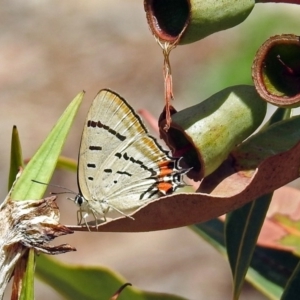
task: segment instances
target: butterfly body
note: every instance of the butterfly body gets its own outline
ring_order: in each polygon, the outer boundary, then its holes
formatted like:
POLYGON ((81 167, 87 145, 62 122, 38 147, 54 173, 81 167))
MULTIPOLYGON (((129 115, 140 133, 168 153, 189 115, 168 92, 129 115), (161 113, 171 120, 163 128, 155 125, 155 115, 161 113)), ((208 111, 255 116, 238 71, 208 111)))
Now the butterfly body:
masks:
POLYGON ((178 187, 186 185, 181 179, 186 170, 179 167, 179 159, 170 157, 167 152, 162 149, 153 137, 149 135, 147 130, 139 117, 124 99, 110 90, 101 90, 93 101, 84 126, 79 154, 78 173, 79 193, 74 200, 80 207, 80 213, 93 214, 95 218, 118 215, 128 215, 152 199, 172 193, 178 187))

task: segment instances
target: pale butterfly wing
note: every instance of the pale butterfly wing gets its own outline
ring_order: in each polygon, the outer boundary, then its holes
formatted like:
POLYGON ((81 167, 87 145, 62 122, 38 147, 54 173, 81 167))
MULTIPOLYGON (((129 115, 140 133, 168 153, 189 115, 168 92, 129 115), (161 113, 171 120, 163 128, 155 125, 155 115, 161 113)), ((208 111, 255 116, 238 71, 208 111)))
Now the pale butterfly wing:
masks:
POLYGON ((78 171, 78 180, 80 192, 87 200, 91 198, 91 194, 96 184, 100 184, 95 177, 97 172, 109 155, 115 152, 115 149, 128 137, 124 135, 125 131, 128 136, 134 136, 135 134, 146 133, 144 126, 140 126, 140 124, 133 115, 132 111, 118 95, 108 90, 101 90, 93 101, 88 113, 83 130, 79 154, 78 171))
POLYGON ((89 111, 84 127, 79 155, 78 174, 78 181, 80 193, 86 201, 84 210, 91 211, 96 215, 105 215, 110 211, 117 211, 126 214, 131 212, 150 200, 165 194, 172 193, 177 187, 183 186, 182 175, 187 171, 178 167, 178 159, 170 157, 157 143, 155 139, 149 135, 141 120, 127 102, 118 95, 108 90, 102 90, 95 98, 89 111))

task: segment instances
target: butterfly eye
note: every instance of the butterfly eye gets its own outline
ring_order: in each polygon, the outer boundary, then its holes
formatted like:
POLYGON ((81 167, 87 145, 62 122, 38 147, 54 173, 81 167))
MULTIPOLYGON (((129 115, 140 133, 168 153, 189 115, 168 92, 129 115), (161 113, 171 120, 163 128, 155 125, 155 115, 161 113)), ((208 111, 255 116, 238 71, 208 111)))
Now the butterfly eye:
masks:
POLYGON ((77 206, 82 206, 82 205, 85 201, 84 197, 82 195, 78 194, 75 198, 74 200, 75 204, 79 205, 77 206))

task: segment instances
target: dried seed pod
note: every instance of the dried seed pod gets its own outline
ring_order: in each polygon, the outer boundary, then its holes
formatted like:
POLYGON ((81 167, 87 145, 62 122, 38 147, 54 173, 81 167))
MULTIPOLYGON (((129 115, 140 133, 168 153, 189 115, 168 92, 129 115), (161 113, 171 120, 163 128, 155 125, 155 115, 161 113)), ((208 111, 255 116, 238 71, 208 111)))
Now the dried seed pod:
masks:
MULTIPOLYGON (((55 202, 56 196, 49 197, 39 200, 33 200, 13 201, 10 197, 10 192, 7 197, 0 206, 0 216, 1 220, 0 229, 0 298, 13 274, 16 266, 31 247, 38 252, 54 255, 76 250, 68 244, 53 246, 48 243, 59 236, 73 233, 73 231, 59 223, 59 210, 55 202)), ((18 281, 22 281, 22 277, 18 277, 18 281)), ((20 284, 13 285, 19 287, 20 284)))

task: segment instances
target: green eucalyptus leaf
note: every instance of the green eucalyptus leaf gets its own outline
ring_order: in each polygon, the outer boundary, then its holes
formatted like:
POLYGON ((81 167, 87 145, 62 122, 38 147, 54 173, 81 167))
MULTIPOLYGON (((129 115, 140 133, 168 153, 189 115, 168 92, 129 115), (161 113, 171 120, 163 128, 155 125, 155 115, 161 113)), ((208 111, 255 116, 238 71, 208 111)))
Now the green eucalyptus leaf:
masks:
MULTIPOLYGON (((48 258, 47 256, 41 255, 37 259, 36 275, 43 281, 53 287, 53 288, 67 299, 74 300, 108 300, 126 281, 118 275, 106 268, 100 267, 89 267, 63 264, 53 259, 48 258)), ((129 286, 123 290, 117 300, 183 300, 184 298, 172 295, 156 293, 146 292, 137 289, 129 286)))
POLYGON ((16 178, 17 172, 18 174, 19 169, 24 167, 22 153, 21 142, 20 144, 19 134, 16 126, 13 126, 11 144, 10 168, 10 169, 8 185, 8 190, 10 190, 12 185, 14 182, 16 178))
POLYGON ((35 199, 41 199, 46 189, 45 185, 35 183, 31 180, 37 180, 45 183, 49 182, 56 166, 57 161, 74 119, 84 94, 82 91, 74 99, 67 108, 50 133, 44 142, 29 162, 23 172, 22 175, 17 182, 12 193, 12 199, 16 200, 35 199))
MULTIPOLYGON (((245 277, 250 264, 251 260, 257 241, 258 237, 271 201, 273 193, 265 195, 239 209, 227 214, 225 227, 226 237, 227 253, 233 275, 234 285, 233 298, 238 300, 245 277)), ((262 130, 267 130, 269 126, 279 121, 289 119, 291 114, 291 109, 286 109, 278 108, 264 126, 262 130)))
MULTIPOLYGON (((33 179, 48 183, 54 171, 59 156, 78 109, 83 97, 84 93, 78 94, 65 111, 44 142, 22 172, 22 174, 15 184, 11 197, 14 200, 32 200, 42 198, 46 188, 46 185, 37 184, 32 182, 33 179)), ((26 265, 26 272, 22 282, 22 287, 20 299, 28 300, 34 299, 34 252, 32 249, 29 253, 29 258, 26 265)), ((11 162, 9 185, 11 186, 18 169, 23 164, 21 150, 17 129, 14 127, 12 139, 11 162)))
POLYGON ((29 252, 26 268, 25 276, 23 277, 21 293, 19 299, 20 300, 33 300, 34 298, 34 280, 35 260, 35 254, 33 249, 30 249, 29 252))
MULTIPOLYGON (((281 251, 263 248, 261 247, 256 247, 252 259, 248 272, 245 279, 249 282, 270 299, 275 300, 279 299, 283 291, 283 289, 293 269, 298 262, 298 259, 292 254, 285 251, 281 251)), ((221 255, 226 256, 226 252, 224 234, 224 223, 218 219, 214 219, 212 220, 189 227, 202 238, 214 247, 221 255)))
POLYGON ((272 194, 268 194, 258 198, 258 199, 247 204, 239 209, 227 214, 225 230, 226 234, 226 243, 227 253, 233 276, 233 299, 239 299, 245 276, 247 272, 256 244, 259 233, 262 226, 270 203, 272 198, 272 194))

